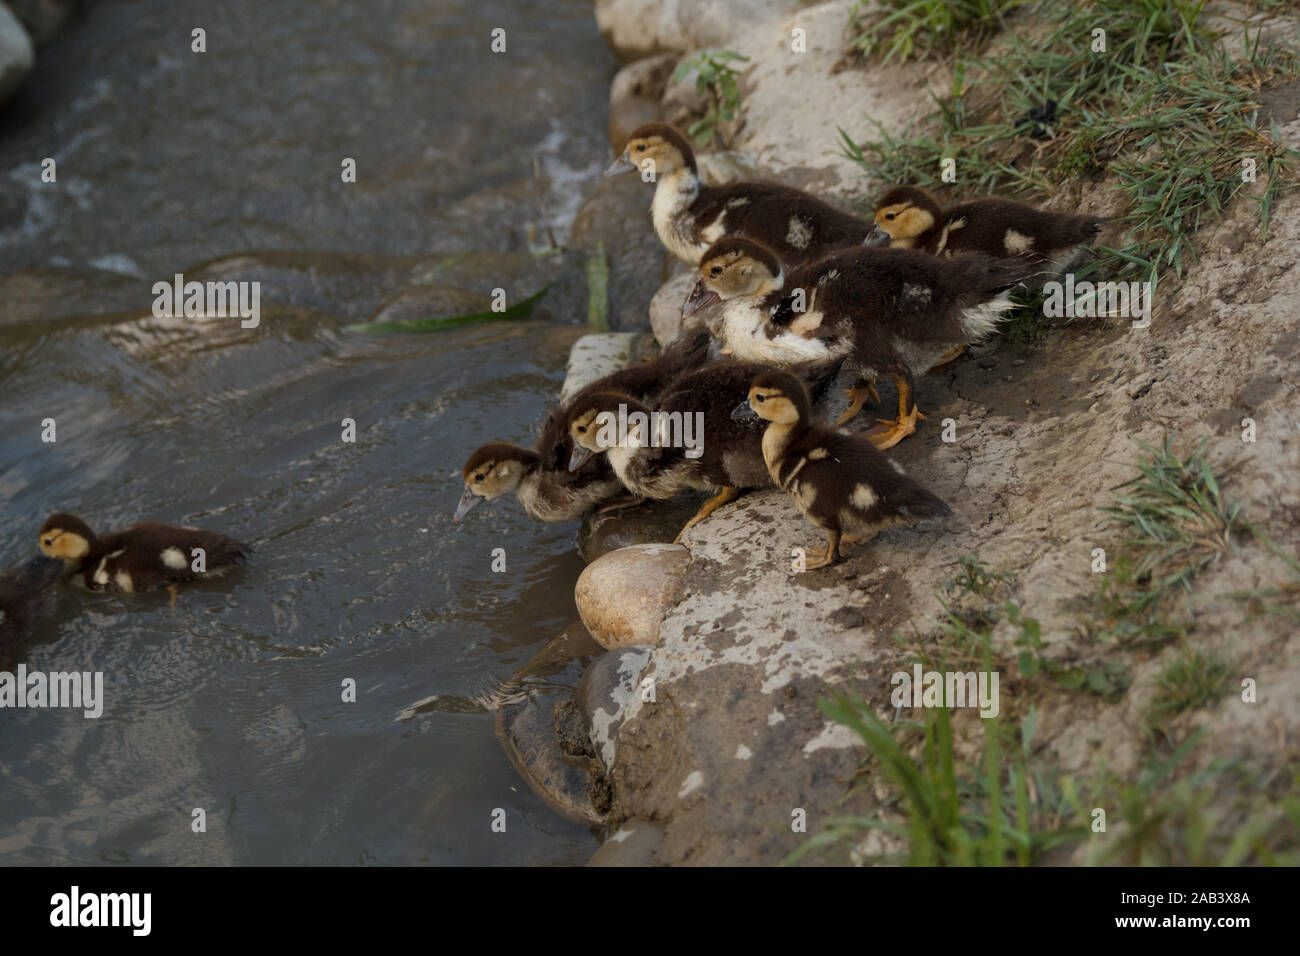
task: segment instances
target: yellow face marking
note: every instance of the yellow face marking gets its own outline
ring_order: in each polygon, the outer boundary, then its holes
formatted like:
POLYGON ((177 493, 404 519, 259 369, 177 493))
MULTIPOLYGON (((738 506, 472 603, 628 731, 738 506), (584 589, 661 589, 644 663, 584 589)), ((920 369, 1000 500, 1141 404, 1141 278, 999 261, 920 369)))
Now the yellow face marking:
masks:
POLYGON ((932 213, 914 205, 910 200, 880 208, 876 213, 875 221, 892 239, 899 240, 913 239, 930 229, 936 223, 932 213))
POLYGON ((699 274, 703 284, 724 299, 745 296, 763 294, 772 289, 775 276, 763 265, 756 260, 739 252, 733 251, 711 259, 701 264, 699 274))
POLYGON ((38 545, 41 551, 48 556, 70 561, 82 559, 90 550, 88 540, 74 532, 66 532, 56 528, 47 531, 38 538, 38 545))
POLYGON ((777 424, 792 425, 798 421, 798 412, 795 406, 779 389, 758 387, 751 387, 749 395, 749 405, 760 417, 777 424))
POLYGON ((685 167, 685 159, 681 152, 667 140, 657 135, 651 136, 634 138, 628 142, 625 152, 628 159, 641 172, 648 170, 657 176, 668 175, 685 167))
POLYGON ((599 427, 596 421, 599 414, 598 410, 592 409, 584 413, 573 421, 570 426, 570 435, 576 444, 593 451, 606 451, 597 441, 599 427))

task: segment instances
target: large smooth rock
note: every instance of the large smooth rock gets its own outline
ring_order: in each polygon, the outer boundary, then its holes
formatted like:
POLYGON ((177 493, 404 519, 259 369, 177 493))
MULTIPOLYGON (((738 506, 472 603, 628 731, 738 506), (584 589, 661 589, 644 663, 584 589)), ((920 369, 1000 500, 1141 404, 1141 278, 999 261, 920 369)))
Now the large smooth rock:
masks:
POLYGON ((596 0, 595 11, 597 25, 616 55, 626 63, 663 51, 685 52, 704 47, 725 46, 736 31, 737 24, 764 22, 798 9, 800 0, 596 0))
POLYGON ((581 619, 597 642, 607 648, 658 644, 659 628, 667 610, 675 604, 681 589, 683 576, 690 561, 690 553, 681 545, 645 544, 621 549, 605 555, 587 567, 580 576, 575 587, 575 601, 581 619))
POLYGON ((693 272, 684 272, 670 279, 662 285, 651 300, 649 308, 650 325, 656 340, 661 346, 665 346, 675 339, 683 326, 682 306, 695 284, 698 276, 693 272))
POLYGON ((596 777, 604 778, 603 770, 587 746, 587 753, 567 745, 564 723, 566 710, 581 713, 566 688, 576 687, 598 648, 577 623, 546 644, 531 661, 514 674, 499 690, 495 719, 496 731, 512 764, 528 784, 561 815, 591 825, 602 824, 609 800, 596 801, 592 783, 596 777))
POLYGON ((607 769, 613 767, 617 749, 617 735, 626 707, 638 689, 640 675, 649 662, 652 649, 648 647, 629 647, 608 652, 595 659, 583 673, 578 685, 576 696, 582 719, 593 751, 607 769))
POLYGON ((583 336, 574 344, 570 352, 565 379, 560 398, 561 404, 567 404, 579 390, 597 379, 627 366, 632 360, 637 334, 628 332, 612 333, 594 333, 583 336))
POLYGON ((653 185, 641 181, 639 175, 628 174, 601 181, 586 197, 573 222, 570 245, 591 254, 603 247, 608 268, 607 291, 607 311, 610 329, 623 331, 647 328, 647 305, 664 278, 668 256, 654 231, 649 211, 653 196, 653 185))
POLYGON ((23 26, 4 4, 0 2, 0 105, 8 100, 30 72, 34 64, 35 51, 31 40, 23 26))
POLYGON ((631 133, 639 126, 663 120, 660 102, 678 59, 677 54, 665 53, 639 60, 624 67, 614 78, 610 90, 609 139, 615 154, 622 151, 631 133))

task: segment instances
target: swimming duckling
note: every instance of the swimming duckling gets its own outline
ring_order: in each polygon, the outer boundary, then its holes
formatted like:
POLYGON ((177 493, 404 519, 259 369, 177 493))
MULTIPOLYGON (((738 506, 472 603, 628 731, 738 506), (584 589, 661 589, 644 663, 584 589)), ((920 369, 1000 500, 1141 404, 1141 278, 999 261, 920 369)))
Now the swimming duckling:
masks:
POLYGON ((851 390, 853 403, 837 424, 842 424, 858 412, 881 374, 892 379, 898 390, 899 411, 896 420, 883 420, 872 436, 878 448, 891 447, 915 431, 916 421, 923 418, 913 402, 914 376, 929 370, 954 347, 980 340, 995 328, 1002 313, 1013 305, 1006 293, 1023 275, 1027 265, 1015 260, 998 260, 972 253, 944 260, 913 250, 869 247, 839 250, 786 274, 774 252, 751 240, 733 236, 714 245, 699 263, 699 280, 682 309, 686 316, 718 300, 724 302, 719 333, 730 352, 739 358, 783 365, 798 361, 820 361, 845 356, 866 382, 851 390))
POLYGON ((44 556, 37 556, 23 566, 10 568, 0 575, 0 669, 4 669, 12 658, 19 644, 29 635, 38 615, 45 590, 59 579, 63 569, 62 563, 44 556))
POLYGON ((789 263, 799 264, 838 246, 863 244, 873 228, 871 223, 844 212, 801 190, 767 181, 746 181, 713 186, 701 184, 694 153, 686 137, 671 125, 655 123, 640 127, 632 134, 622 155, 606 170, 606 177, 641 170, 652 171, 656 185, 651 211, 655 230, 668 251, 684 261, 694 265, 711 244, 728 235, 745 235, 763 242, 789 263))
POLYGON ((690 329, 651 360, 610 373, 582 388, 566 406, 549 412, 534 450, 503 442, 487 443, 471 454, 462 471, 465 487, 453 520, 458 521, 480 503, 513 491, 532 519, 548 522, 577 520, 593 507, 601 506, 602 513, 640 504, 644 498, 621 496, 624 489, 605 458, 595 458, 574 472, 568 468, 573 448, 567 430, 569 414, 586 397, 608 391, 622 391, 642 401, 651 401, 683 374, 707 361, 710 338, 706 329, 690 329))
MULTIPOLYGON (((621 482, 635 495, 662 501, 688 489, 714 492, 680 531, 676 539, 721 506, 739 497, 743 490, 769 486, 770 479, 761 449, 761 429, 732 418, 730 413, 763 365, 724 359, 684 376, 651 407, 627 394, 608 392, 592 395, 574 405, 568 428, 574 445, 570 468, 581 468, 592 456, 607 457, 621 482), (618 434, 620 421, 626 424, 624 434, 618 434)), ((838 360, 799 367, 796 371, 808 381, 814 394, 821 397, 839 369, 838 360)))
POLYGON ((746 401, 739 404, 731 414, 741 420, 757 417, 768 421, 760 446, 772 481, 790 495, 801 512, 829 535, 826 551, 807 551, 813 561, 805 566, 807 570, 828 566, 840 560, 840 543, 851 532, 856 540, 866 540, 885 527, 951 514, 948 505, 905 474, 901 466, 884 456, 863 436, 844 433, 813 422, 809 398, 801 382, 787 372, 771 368, 754 377, 746 401))
POLYGON ((84 520, 74 515, 60 513, 52 516, 41 527, 37 545, 44 554, 62 560, 65 566, 65 575, 76 578, 88 589, 130 593, 162 588, 171 589, 174 602, 176 585, 218 576, 244 560, 251 548, 218 532, 144 521, 99 538, 84 520))
POLYGON ((962 252, 979 252, 997 258, 1020 257, 1042 266, 1042 274, 1059 273, 1067 269, 1082 252, 1082 247, 1096 237, 1102 219, 1043 210, 1025 204, 990 197, 957 204, 946 210, 928 193, 917 187, 901 186, 888 191, 876 206, 870 243, 888 242, 890 248, 914 248, 936 255, 950 256, 962 252))

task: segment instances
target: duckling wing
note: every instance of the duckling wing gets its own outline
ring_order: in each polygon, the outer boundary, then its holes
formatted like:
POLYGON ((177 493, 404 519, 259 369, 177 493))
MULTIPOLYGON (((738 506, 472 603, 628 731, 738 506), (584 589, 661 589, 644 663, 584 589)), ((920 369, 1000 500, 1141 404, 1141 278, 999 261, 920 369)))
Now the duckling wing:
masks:
POLYGON ((860 245, 870 233, 874 224, 841 210, 810 194, 788 186, 764 181, 743 181, 703 189, 690 209, 697 226, 697 238, 702 241, 715 241, 723 235, 740 234, 769 246, 787 263, 799 263, 817 257, 827 249, 860 245), (705 235, 712 230, 719 235, 705 235))
POLYGON ((820 428, 811 431, 798 450, 800 458, 806 460, 797 477, 802 487, 816 489, 816 499, 823 499, 817 510, 835 513, 842 527, 871 527, 950 514, 948 505, 909 476, 894 462, 879 451, 864 436, 846 435, 820 428))

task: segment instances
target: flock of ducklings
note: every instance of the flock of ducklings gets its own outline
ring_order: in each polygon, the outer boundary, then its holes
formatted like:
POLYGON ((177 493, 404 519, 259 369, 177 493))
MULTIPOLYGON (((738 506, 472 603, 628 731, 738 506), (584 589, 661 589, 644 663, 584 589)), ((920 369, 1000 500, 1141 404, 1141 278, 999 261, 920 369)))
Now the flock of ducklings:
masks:
MULTIPOLYGON (((514 492, 529 515, 543 521, 573 521, 595 507, 605 512, 693 490, 712 492, 683 531, 747 490, 778 486, 827 537, 825 550, 809 553, 808 570, 838 562, 842 540, 869 537, 882 527, 950 514, 948 506, 881 453, 914 432, 922 415, 913 401, 914 379, 990 333, 1011 304, 1007 290, 1063 271, 1097 233, 1098 221, 988 197, 944 209, 921 189, 903 186, 886 193, 869 223, 794 188, 762 181, 704 184, 688 139, 670 125, 652 124, 638 129, 605 175, 652 170, 655 190, 650 212, 657 235, 671 253, 698 269, 698 281, 683 305, 683 331, 652 360, 602 377, 549 414, 534 449, 494 441, 475 450, 463 468, 465 489, 454 518, 459 521, 479 502, 514 492), (606 447, 600 440, 601 415, 623 411, 703 413, 703 446, 697 456, 631 429, 624 444, 606 447), (897 386, 898 414, 865 433, 851 434, 821 422, 832 384, 844 368, 856 376, 840 426, 858 413, 883 376, 897 386), (708 308, 711 319, 687 321, 708 308)), ((249 547, 215 531, 145 522, 100 537, 78 516, 57 513, 43 524, 37 542, 43 557, 0 575, 0 652, 25 625, 42 590, 61 576, 93 590, 134 593, 175 586, 219 575, 245 559, 249 547)))
POLYGON ((671 125, 651 124, 637 129, 605 175, 649 171, 655 187, 650 217, 666 250, 698 270, 698 280, 682 307, 683 329, 654 359, 592 382, 548 416, 534 449, 494 441, 473 451, 463 469, 464 492, 455 516, 461 520, 477 503, 514 492, 529 515, 543 521, 575 520, 594 508, 604 512, 693 490, 712 493, 682 530, 695 525, 746 490, 777 487, 828 537, 825 549, 807 552, 807 570, 836 563, 844 540, 867 539, 883 527, 951 513, 948 506, 882 453, 915 432, 922 415, 914 401, 914 377, 953 359, 995 330, 1016 285, 1030 287, 1068 269, 1098 232, 1098 218, 1051 212, 993 197, 942 208, 926 191, 908 185, 892 189, 876 204, 873 223, 850 215, 801 190, 769 182, 703 183, 688 139, 671 125), (866 432, 851 433, 823 422, 831 386, 843 370, 851 373, 850 404, 835 426, 855 417, 883 377, 897 387, 898 413, 866 432), (631 412, 704 414, 702 450, 663 446, 631 412), (599 426, 622 409, 628 423, 626 440, 611 445, 599 426))

